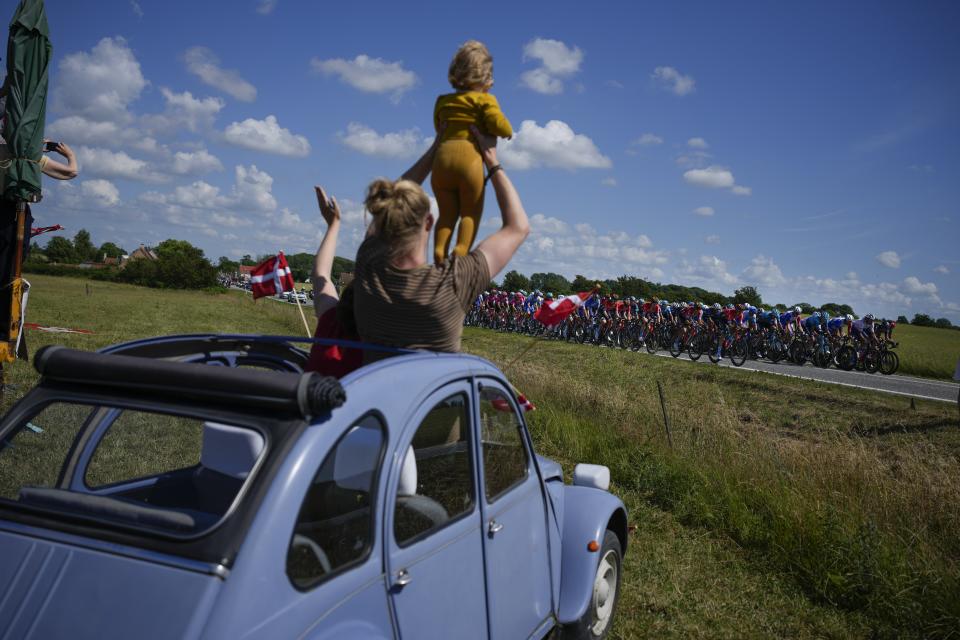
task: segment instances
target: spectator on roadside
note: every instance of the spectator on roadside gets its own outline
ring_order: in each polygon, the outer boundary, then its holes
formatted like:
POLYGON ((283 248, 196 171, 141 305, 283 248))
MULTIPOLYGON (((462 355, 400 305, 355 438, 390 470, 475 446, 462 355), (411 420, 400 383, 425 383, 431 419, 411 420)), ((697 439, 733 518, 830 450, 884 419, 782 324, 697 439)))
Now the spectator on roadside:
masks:
MULTIPOLYGON (((365 203, 372 218, 365 239, 358 250, 355 269, 355 312, 359 334, 363 341, 392 347, 451 352, 460 351, 464 317, 472 303, 511 259, 529 233, 529 222, 519 196, 497 159, 496 138, 483 134, 475 127, 470 127, 487 170, 487 180, 493 184, 502 218, 502 227, 481 242, 467 255, 453 255, 436 264, 426 259, 434 220, 430 213, 430 200, 420 186, 430 172, 437 141, 397 182, 379 178, 369 185, 365 203)), ((370 361, 383 356, 368 351, 364 357, 370 361)))
MULTIPOLYGON (((353 311, 353 286, 346 287, 340 296, 332 279, 332 269, 341 223, 341 215, 336 199, 328 196, 318 185, 315 190, 321 214, 328 226, 316 254, 311 279, 314 293, 313 300, 317 324, 314 337, 319 338, 354 341, 358 339, 353 311)), ((305 370, 341 378, 362 365, 362 354, 359 350, 340 347, 336 345, 313 344, 305 370)))
MULTIPOLYGON (((44 154, 36 161, 43 173, 52 178, 59 180, 70 180, 76 178, 79 174, 76 156, 72 149, 65 143, 44 140, 46 151, 55 152, 67 159, 66 164, 51 158, 44 154)), ((6 171, 13 157, 9 147, 6 143, 1 143, 0 148, 0 195, 4 191, 6 180, 6 171)))

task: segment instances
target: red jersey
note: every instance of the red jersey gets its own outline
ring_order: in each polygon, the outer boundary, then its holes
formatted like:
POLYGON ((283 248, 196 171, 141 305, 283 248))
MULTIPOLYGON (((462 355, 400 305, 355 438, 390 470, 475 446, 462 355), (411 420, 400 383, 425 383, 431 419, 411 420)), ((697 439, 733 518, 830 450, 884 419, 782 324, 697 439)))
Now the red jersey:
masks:
MULTIPOLYGON (((343 349, 337 345, 331 345, 313 344, 306 364, 304 368, 305 372, 317 372, 321 374, 340 378, 357 369, 363 364, 363 355, 360 349, 343 349)), ((335 306, 327 311, 318 319, 314 338, 346 340, 358 340, 357 336, 347 335, 337 320, 335 306)))

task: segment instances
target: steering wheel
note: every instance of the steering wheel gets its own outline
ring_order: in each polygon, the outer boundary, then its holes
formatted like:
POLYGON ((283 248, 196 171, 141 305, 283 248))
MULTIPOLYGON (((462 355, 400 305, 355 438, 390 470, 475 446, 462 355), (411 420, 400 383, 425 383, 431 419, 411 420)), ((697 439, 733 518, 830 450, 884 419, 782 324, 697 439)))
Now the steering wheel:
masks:
POLYGON ((293 538, 292 545, 294 549, 305 548, 309 549, 315 557, 325 573, 329 573, 333 570, 327 555, 319 545, 313 540, 308 537, 301 534, 295 534, 293 538))

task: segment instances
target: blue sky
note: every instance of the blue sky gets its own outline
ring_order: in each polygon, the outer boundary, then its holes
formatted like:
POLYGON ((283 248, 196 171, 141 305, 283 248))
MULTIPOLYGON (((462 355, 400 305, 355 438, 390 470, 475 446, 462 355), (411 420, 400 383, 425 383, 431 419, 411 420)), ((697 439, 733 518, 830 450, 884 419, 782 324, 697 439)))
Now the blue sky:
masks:
MULTIPOLYGON (((532 218, 533 231, 511 268, 605 277, 626 274, 723 291, 752 283, 769 302, 849 302, 859 311, 890 315, 926 313, 960 322, 960 188, 957 181, 960 140, 960 7, 954 2, 668 3, 608 2, 414 3, 269 1, 47 0, 55 54, 47 132, 79 149, 83 176, 72 183, 46 184, 46 200, 34 210, 39 223, 90 229, 96 242, 111 240, 129 249, 171 237, 189 239, 212 257, 315 250, 320 228, 312 184, 323 184, 345 204, 347 224, 339 254, 352 257, 362 230, 362 192, 374 176, 398 176, 429 142, 436 95, 450 91, 445 72, 456 46, 471 37, 485 41, 495 58, 495 93, 517 134, 500 152, 532 218)), ((491 232, 499 217, 490 197, 481 232, 491 232)))

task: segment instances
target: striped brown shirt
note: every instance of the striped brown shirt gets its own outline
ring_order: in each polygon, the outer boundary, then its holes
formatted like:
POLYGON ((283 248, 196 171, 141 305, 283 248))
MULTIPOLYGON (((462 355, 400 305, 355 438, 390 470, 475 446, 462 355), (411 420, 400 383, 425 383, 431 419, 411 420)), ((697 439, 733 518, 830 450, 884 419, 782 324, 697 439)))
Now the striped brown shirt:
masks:
POLYGON ((407 270, 390 266, 386 246, 374 236, 365 240, 358 250, 355 271, 355 312, 358 330, 362 341, 394 347, 450 352, 460 351, 464 317, 476 298, 489 284, 490 274, 485 256, 476 250, 463 257, 452 256, 439 265, 427 265, 407 270))

